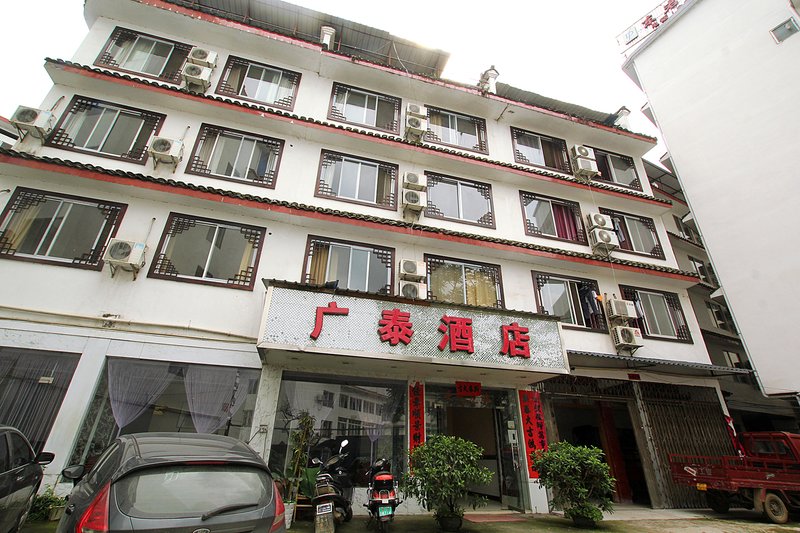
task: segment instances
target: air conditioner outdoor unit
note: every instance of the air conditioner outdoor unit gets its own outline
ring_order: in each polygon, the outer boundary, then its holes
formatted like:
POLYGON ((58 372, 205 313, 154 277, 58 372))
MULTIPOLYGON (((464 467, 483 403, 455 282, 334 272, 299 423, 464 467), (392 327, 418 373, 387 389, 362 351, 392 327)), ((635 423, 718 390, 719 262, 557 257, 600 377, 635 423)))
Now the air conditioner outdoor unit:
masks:
POLYGON ((595 160, 583 158, 577 158, 573 160, 573 169, 576 176, 590 179, 600 173, 595 160))
POLYGON ((408 103, 406 111, 407 111, 407 115, 411 115, 423 118, 427 118, 427 109, 423 106, 418 104, 408 103))
POLYGON ((102 259, 114 267, 120 267, 137 271, 144 266, 145 260, 145 243, 112 238, 109 242, 102 259))
POLYGON ((400 275, 401 279, 409 281, 422 281, 426 276, 426 269, 425 262, 406 259, 401 259, 399 265, 400 275))
POLYGON ((187 62, 206 67, 214 69, 216 66, 218 53, 201 47, 194 46, 191 50, 187 58, 187 62))
POLYGON ((619 247, 619 243, 617 235, 613 230, 600 228, 595 228, 589 232, 589 241, 593 251, 602 250, 608 252, 619 247))
POLYGON ((418 212, 423 210, 427 205, 426 192, 403 188, 402 193, 402 205, 404 210, 416 211, 418 212))
POLYGON ((179 140, 175 140, 162 137, 155 137, 150 145, 148 149, 148 154, 153 158, 155 163, 163 163, 175 165, 181 161, 183 156, 183 142, 179 140))
POLYGON ((643 346, 641 330, 638 328, 623 326, 612 327, 612 336, 616 348, 637 348, 643 346))
POLYGON ((191 90, 193 88, 202 87, 201 92, 205 92, 210 85, 211 72, 212 72, 210 68, 191 63, 187 63, 182 70, 182 75, 187 87, 191 90))
POLYGON ((601 213, 595 212, 587 214, 588 226, 590 230, 596 228, 613 229, 613 223, 610 217, 601 213))
POLYGON ((583 145, 574 145, 572 148, 572 155, 573 159, 579 159, 579 158, 592 160, 596 160, 595 154, 593 149, 583 145))
POLYGON ((19 130, 29 133, 36 138, 43 139, 52 131, 55 120, 54 115, 49 111, 42 110, 23 106, 19 106, 11 118, 11 123, 15 125, 19 130))
POLYGON ((611 298, 607 300, 607 305, 609 318, 614 319, 622 318, 625 319, 633 319, 638 317, 634 302, 629 300, 611 298))
POLYGON ((406 136, 412 136, 419 137, 423 135, 427 130, 427 120, 421 117, 408 115, 406 117, 406 136))
POLYGON ((427 288, 426 284, 401 280, 399 288, 399 296, 412 299, 427 299, 427 288))
POLYGON ((427 188, 427 180, 425 175, 420 173, 412 172, 405 172, 403 180, 403 188, 421 191, 425 191, 427 188))

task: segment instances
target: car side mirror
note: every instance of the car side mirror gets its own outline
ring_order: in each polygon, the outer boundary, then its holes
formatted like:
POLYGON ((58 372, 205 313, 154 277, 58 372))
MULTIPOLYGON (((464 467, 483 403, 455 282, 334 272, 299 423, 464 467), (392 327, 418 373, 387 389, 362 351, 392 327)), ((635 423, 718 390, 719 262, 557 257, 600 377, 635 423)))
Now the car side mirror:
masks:
POLYGON ((73 484, 77 484, 83 477, 85 473, 85 465, 72 465, 62 470, 62 475, 64 478, 72 480, 73 484))
POLYGON ((55 459, 55 454, 51 452, 45 452, 41 452, 35 457, 34 462, 40 465, 46 465, 51 463, 55 459))

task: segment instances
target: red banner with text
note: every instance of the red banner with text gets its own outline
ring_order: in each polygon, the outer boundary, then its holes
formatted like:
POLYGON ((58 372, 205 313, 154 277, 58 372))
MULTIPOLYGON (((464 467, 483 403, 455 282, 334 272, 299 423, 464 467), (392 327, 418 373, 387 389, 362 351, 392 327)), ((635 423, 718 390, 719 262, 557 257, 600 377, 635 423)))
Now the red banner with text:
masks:
POLYGON ((538 391, 529 391, 519 390, 519 397, 522 426, 525 443, 526 456, 528 468, 528 475, 530 479, 538 479, 539 475, 537 471, 533 469, 532 454, 535 450, 542 449, 547 449, 547 443, 546 432, 540 394, 538 391))
POLYGON ((425 403, 424 384, 420 383, 410 384, 408 393, 409 403, 408 415, 409 425, 409 454, 417 446, 422 445, 425 441, 425 403))

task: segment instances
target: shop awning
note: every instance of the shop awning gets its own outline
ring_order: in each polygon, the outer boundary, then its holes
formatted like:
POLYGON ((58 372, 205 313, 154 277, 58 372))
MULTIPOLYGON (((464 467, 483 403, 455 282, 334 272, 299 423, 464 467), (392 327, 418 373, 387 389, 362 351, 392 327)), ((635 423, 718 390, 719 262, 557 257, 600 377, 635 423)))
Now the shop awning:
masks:
POLYGON ((568 350, 567 354, 571 370, 580 369, 612 369, 645 370, 658 373, 705 377, 715 377, 738 374, 751 374, 752 370, 708 364, 659 359, 600 353, 568 350))

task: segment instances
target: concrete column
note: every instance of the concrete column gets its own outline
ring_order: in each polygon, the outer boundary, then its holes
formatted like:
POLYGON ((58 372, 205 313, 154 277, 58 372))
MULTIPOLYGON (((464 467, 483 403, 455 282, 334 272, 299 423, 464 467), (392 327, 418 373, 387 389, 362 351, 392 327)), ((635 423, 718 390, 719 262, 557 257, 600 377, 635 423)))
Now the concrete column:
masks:
POLYGON ((268 462, 279 398, 283 369, 265 364, 262 368, 258 391, 253 416, 253 421, 249 443, 252 448, 261 454, 264 460, 268 462))

